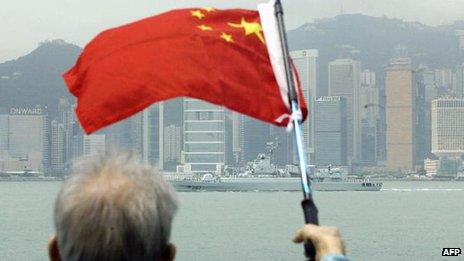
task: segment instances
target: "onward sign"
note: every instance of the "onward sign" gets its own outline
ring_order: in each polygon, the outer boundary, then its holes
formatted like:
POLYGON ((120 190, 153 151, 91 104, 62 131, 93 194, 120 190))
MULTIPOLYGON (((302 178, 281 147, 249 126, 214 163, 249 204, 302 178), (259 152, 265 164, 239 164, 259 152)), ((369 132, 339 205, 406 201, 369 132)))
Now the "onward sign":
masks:
POLYGON ((43 109, 40 107, 37 107, 33 108, 11 108, 10 111, 10 115, 42 115, 43 113, 43 109))

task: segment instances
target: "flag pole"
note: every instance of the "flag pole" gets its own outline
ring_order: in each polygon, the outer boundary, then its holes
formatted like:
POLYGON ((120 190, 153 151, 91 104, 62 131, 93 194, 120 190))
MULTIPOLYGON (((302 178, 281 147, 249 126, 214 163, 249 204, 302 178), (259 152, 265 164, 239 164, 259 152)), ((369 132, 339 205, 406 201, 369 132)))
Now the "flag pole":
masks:
MULTIPOLYGON (((309 164, 310 158, 306 158, 302 132, 302 121, 297 117, 291 117, 290 120, 293 121, 294 133, 296 141, 301 177, 301 182, 304 198, 301 204, 303 209, 306 224, 313 224, 318 225, 318 211, 313 199, 310 179, 307 174, 307 167, 309 164), (308 165, 306 162, 308 159, 308 165)), ((296 90, 288 45, 285 28, 283 7, 280 0, 276 0, 275 5, 275 15, 276 15, 280 38, 282 45, 282 49, 285 67, 288 90, 288 95, 291 106, 292 115, 302 114, 300 108, 298 101, 298 95, 296 90)), ((316 252, 313 243, 308 241, 305 245, 305 251, 309 260, 315 260, 316 252)))

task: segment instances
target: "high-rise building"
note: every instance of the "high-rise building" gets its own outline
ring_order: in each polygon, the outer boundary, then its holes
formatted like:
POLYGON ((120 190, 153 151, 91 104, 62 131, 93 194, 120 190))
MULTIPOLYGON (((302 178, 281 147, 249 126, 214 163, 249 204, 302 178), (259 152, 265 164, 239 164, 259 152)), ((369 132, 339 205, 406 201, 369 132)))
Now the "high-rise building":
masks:
POLYGON ((104 129, 103 131, 106 136, 107 145, 111 148, 117 148, 115 149, 125 150, 136 151, 140 152, 135 135, 137 133, 136 131, 134 135, 134 130, 137 126, 137 121, 140 120, 140 115, 136 115, 129 118, 114 124, 104 129))
POLYGON ((435 70, 435 81, 437 88, 438 96, 442 97, 443 96, 453 95, 453 71, 449 68, 442 68, 440 69, 435 70))
MULTIPOLYGON (((293 133, 288 133, 284 128, 273 126, 271 126, 270 140, 276 143, 276 147, 273 152, 272 160, 274 164, 281 166, 285 166, 285 165, 297 163, 297 156, 296 151, 294 148, 294 138, 293 133)), ((314 166, 314 157, 312 157, 310 164, 314 166)))
POLYGON ((137 138, 137 143, 139 147, 140 155, 143 161, 154 165, 158 165, 159 159, 159 107, 157 104, 149 107, 144 110, 140 113, 140 117, 138 121, 138 127, 134 133, 137 138))
MULTIPOLYGON (((302 86, 302 90, 310 111, 314 111, 314 103, 315 97, 319 96, 318 83, 318 74, 319 70, 318 63, 319 54, 318 50, 310 49, 305 50, 300 50, 292 51, 290 54, 295 65, 298 70, 302 86)), ((307 121, 303 124, 304 132, 304 140, 306 144, 305 149, 308 157, 314 153, 313 142, 314 144, 314 117, 309 117, 307 121)))
POLYGON ((415 139, 416 133, 416 101, 415 78, 410 58, 396 58, 391 60, 386 70, 386 96, 387 130, 387 166, 389 170, 411 171, 415 170, 416 141, 415 139))
POLYGON ((91 134, 93 135, 88 135, 84 136, 83 141, 83 155, 86 156, 90 156, 97 155, 101 153, 106 151, 106 136, 103 134, 91 134))
POLYGON ((448 98, 442 98, 432 101, 432 153, 441 158, 460 158, 464 153, 464 99, 448 98))
POLYGON ((350 59, 337 59, 337 60, 330 62, 328 70, 329 74, 329 83, 328 90, 329 96, 339 96, 344 98, 346 103, 347 145, 348 163, 352 164, 360 162, 362 154, 361 129, 361 111, 363 107, 360 100, 361 83, 360 85, 361 67, 361 63, 358 61, 350 59))
POLYGON ((8 144, 9 142, 8 150, 10 156, 24 162, 23 168, 35 171, 47 172, 49 167, 49 132, 48 117, 45 110, 42 107, 38 106, 33 108, 11 108, 9 117, 8 118, 8 144))
POLYGON ((430 102, 427 102, 427 90, 426 86, 427 80, 427 75, 423 73, 428 71, 423 69, 425 68, 420 68, 415 71, 414 75, 415 101, 416 114, 415 117, 415 145, 416 143, 415 164, 417 166, 422 166, 423 161, 427 158, 431 156, 431 111, 430 102))
POLYGON ((236 166, 241 164, 243 160, 242 161, 243 154, 242 156, 243 150, 242 152, 243 146, 242 140, 243 138, 243 118, 244 116, 239 113, 235 112, 231 112, 232 122, 232 150, 233 160, 232 165, 236 166))
POLYGON ((0 115, 0 151, 7 151, 9 146, 8 138, 9 136, 9 116, 7 115, 0 115))
POLYGON ((243 126, 242 130, 243 132, 242 136, 243 156, 244 163, 254 160, 259 154, 266 153, 266 145, 270 140, 270 125, 261 121, 256 120, 247 116, 243 116, 243 126))
POLYGON ((460 98, 464 98, 464 64, 461 65, 456 67, 454 74, 453 81, 453 92, 455 97, 460 98))
POLYGON ((417 109, 416 107, 418 123, 416 136, 417 144, 417 161, 431 157, 431 101, 438 97, 438 89, 435 80, 435 72, 423 66, 415 73, 417 91, 416 92, 416 101, 417 109))
POLYGON ((164 153, 165 157, 164 160, 165 164, 172 164, 174 168, 176 167, 181 160, 181 145, 182 147, 181 138, 181 128, 174 125, 170 125, 165 127, 164 128, 164 153))
POLYGON ((79 157, 83 155, 83 146, 84 132, 78 122, 74 122, 72 126, 72 136, 71 141, 72 145, 71 146, 72 150, 71 155, 71 160, 79 157))
POLYGON ((338 96, 324 96, 316 99, 315 106, 315 164, 320 167, 325 167, 330 165, 339 166, 343 166, 347 164, 346 115, 345 98, 338 96))
POLYGON ((437 85, 435 81, 435 72, 426 68, 424 68, 421 73, 422 74, 423 82, 425 89, 425 100, 427 103, 431 103, 431 101, 437 98, 438 98, 438 90, 437 85))
POLYGON ((223 169, 226 160, 225 153, 225 109, 199 100, 188 98, 184 98, 184 114, 183 143, 183 161, 185 171, 195 173, 220 173, 223 169))
POLYGON ((234 123, 233 114, 234 112, 227 109, 224 109, 224 130, 225 140, 224 147, 225 161, 225 165, 229 166, 233 166, 238 164, 234 155, 234 123))
POLYGON ((387 147, 386 136, 387 136, 386 113, 386 99, 385 82, 379 84, 379 116, 380 118, 377 127, 377 137, 376 139, 377 143, 376 160, 378 165, 384 166, 386 165, 387 151, 386 153, 387 147))
POLYGON ((376 85, 376 76, 375 72, 368 70, 361 71, 361 81, 360 102, 362 106, 361 115, 361 129, 362 133, 361 140, 362 146, 361 161, 366 164, 375 164, 377 160, 378 145, 378 135, 377 131, 380 120, 380 111, 379 90, 376 85))
POLYGON ((160 104, 156 104, 149 107, 148 111, 148 115, 145 115, 146 118, 143 126, 145 127, 144 134, 146 143, 145 148, 148 152, 147 156, 148 158, 148 162, 153 165, 159 168, 160 160, 161 146, 163 145, 160 141, 160 136, 162 132, 160 129, 160 112, 161 108, 160 104))
POLYGON ((175 171, 178 165, 181 165, 182 157, 172 157, 172 155, 182 155, 183 143, 183 133, 184 121, 183 123, 184 116, 183 112, 184 104, 184 98, 179 98, 171 100, 162 102, 159 105, 159 150, 159 168, 162 170, 171 171, 175 171), (179 142, 181 147, 173 146, 169 146, 171 149, 170 151, 165 151, 165 146, 164 144, 166 140, 173 141, 173 135, 164 133, 165 127, 172 126, 178 129, 181 133, 179 142), (173 149, 178 149, 178 151, 171 151, 173 149), (174 158, 177 161, 173 161, 174 158))
POLYGON ((66 159, 66 154, 65 150, 66 148, 65 144, 66 140, 66 131, 64 126, 62 123, 58 123, 56 120, 52 120, 50 126, 50 168, 53 175, 59 175, 63 173, 65 167, 66 159))
POLYGON ((71 164, 73 157, 72 153, 73 151, 72 145, 73 133, 73 126, 76 121, 75 115, 73 109, 73 107, 69 101, 65 98, 61 98, 59 101, 59 106, 58 106, 60 117, 58 120, 61 125, 62 123, 63 133, 63 155, 63 165, 67 164, 71 164))
POLYGON ((147 108, 141 112, 123 121, 113 125, 103 131, 107 136, 108 145, 114 148, 132 151, 138 154, 144 162, 150 163, 156 165, 158 163, 159 153, 158 141, 159 139, 159 130, 158 126, 159 122, 159 112, 158 105, 154 105, 147 108))

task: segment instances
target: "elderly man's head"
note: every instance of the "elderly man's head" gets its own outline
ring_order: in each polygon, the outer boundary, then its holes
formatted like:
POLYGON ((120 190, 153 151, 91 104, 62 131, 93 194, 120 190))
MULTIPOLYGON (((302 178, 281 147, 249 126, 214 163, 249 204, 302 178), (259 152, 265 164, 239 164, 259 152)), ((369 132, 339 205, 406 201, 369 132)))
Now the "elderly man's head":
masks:
POLYGON ((75 164, 74 171, 70 178, 65 181, 57 197, 54 216, 56 235, 50 243, 49 249, 51 260, 75 261, 80 260, 166 260, 173 259, 175 250, 169 242, 172 220, 177 208, 177 202, 173 188, 155 171, 151 167, 139 163, 131 156, 127 154, 115 155, 114 153, 99 156, 92 159, 84 159, 75 164))

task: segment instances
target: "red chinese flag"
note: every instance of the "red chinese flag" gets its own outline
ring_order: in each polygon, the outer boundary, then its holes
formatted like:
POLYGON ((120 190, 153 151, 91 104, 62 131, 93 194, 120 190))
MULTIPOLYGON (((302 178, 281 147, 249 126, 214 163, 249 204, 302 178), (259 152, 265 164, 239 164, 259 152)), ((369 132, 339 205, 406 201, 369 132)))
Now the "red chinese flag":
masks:
MULTIPOLYGON (((177 97, 186 96, 207 101, 279 126, 287 126, 290 112, 287 99, 279 88, 271 64, 258 12, 247 10, 218 10, 210 8, 173 10, 172 11, 102 32, 87 45, 74 67, 63 75, 71 93, 78 98, 76 113, 85 131, 90 133, 130 116, 157 102, 177 97)), ((300 103, 304 119, 308 111, 300 94, 300 103)))

